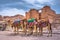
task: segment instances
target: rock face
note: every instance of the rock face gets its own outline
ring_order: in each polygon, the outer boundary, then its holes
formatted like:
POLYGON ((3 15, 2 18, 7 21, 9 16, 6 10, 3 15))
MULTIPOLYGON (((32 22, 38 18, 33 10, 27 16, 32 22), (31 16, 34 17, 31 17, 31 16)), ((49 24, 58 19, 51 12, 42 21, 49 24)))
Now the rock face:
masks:
POLYGON ((0 21, 3 21, 3 18, 0 14, 0 21))
POLYGON ((60 27, 60 14, 56 14, 56 17, 54 23, 55 27, 60 27))
POLYGON ((43 8, 39 10, 33 9, 32 9, 28 12, 26 12, 26 19, 34 18, 37 19, 41 19, 48 20, 48 18, 50 22, 51 22, 55 19, 56 15, 55 11, 50 8, 49 6, 44 6, 43 8), (40 12, 39 13, 39 11, 40 11, 40 12))
POLYGON ((18 14, 14 16, 11 16, 11 20, 14 20, 12 21, 17 20, 24 19, 24 16, 18 14))
POLYGON ((42 10, 41 14, 41 18, 47 20, 48 20, 52 23, 55 19, 56 15, 55 11, 53 10, 48 6, 44 6, 41 10, 42 10))
POLYGON ((39 15, 38 10, 34 9, 32 9, 28 12, 26 12, 26 19, 35 18, 35 19, 39 19, 39 15))
POLYGON ((14 16, 4 16, 3 19, 4 21, 8 21, 9 20, 14 21, 19 19, 23 19, 25 17, 19 14, 18 14, 14 16))

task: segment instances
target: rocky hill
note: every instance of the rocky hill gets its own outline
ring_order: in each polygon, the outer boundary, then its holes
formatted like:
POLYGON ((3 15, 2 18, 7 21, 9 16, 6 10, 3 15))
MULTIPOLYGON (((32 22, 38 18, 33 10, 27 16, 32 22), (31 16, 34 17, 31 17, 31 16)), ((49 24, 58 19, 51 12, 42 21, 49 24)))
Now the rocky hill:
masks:
POLYGON ((12 16, 4 16, 0 15, 0 21, 6 21, 10 20, 13 21, 19 19, 24 19, 24 16, 19 14, 12 16))

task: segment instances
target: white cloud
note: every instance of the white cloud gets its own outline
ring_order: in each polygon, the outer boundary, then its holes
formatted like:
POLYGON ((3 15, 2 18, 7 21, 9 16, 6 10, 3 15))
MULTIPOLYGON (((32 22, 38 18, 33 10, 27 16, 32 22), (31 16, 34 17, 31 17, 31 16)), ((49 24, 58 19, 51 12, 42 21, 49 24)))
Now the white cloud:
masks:
POLYGON ((46 4, 50 5, 48 4, 53 5, 54 5, 54 1, 52 0, 23 0, 26 2, 33 5, 33 6, 38 7, 43 7, 44 4, 48 5, 46 4), (36 2, 40 4, 35 4, 36 2))
POLYGON ((11 3, 8 3, 0 5, 3 7, 4 6, 15 5, 20 4, 18 5, 23 4, 23 2, 15 2, 11 3))
POLYGON ((25 15, 25 11, 22 9, 10 8, 9 9, 5 9, 1 11, 0 10, 0 15, 7 16, 13 16, 17 14, 25 15))
POLYGON ((31 0, 33 1, 29 0, 23 0, 26 2, 33 4, 36 2, 40 3, 41 4, 47 3, 52 4, 53 2, 53 0, 31 0))
POLYGON ((32 3, 32 4, 35 3, 36 0, 24 0, 25 2, 32 3))
POLYGON ((42 4, 47 3, 51 3, 53 1, 51 0, 38 0, 36 1, 42 4))

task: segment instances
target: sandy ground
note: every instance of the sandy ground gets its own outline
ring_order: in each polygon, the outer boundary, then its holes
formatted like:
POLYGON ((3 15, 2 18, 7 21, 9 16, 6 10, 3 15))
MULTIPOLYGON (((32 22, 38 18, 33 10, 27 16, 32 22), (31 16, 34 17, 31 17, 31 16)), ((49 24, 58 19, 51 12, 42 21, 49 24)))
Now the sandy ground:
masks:
POLYGON ((24 35, 21 33, 17 35, 14 35, 13 32, 9 31, 0 31, 0 40, 60 40, 60 33, 57 33, 60 31, 54 32, 56 33, 51 36, 53 37, 47 37, 47 34, 42 35, 44 36, 36 35, 38 36, 30 35, 31 36, 24 35))

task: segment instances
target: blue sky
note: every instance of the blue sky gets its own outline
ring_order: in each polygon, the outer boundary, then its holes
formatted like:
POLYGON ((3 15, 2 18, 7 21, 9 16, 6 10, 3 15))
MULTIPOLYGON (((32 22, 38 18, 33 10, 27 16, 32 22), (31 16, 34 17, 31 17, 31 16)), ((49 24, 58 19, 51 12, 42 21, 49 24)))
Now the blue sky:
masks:
POLYGON ((18 14, 25 15, 25 12, 28 11, 33 8, 37 9, 41 9, 43 6, 48 5, 52 8, 51 9, 55 10, 58 15, 60 12, 60 0, 0 0, 0 15, 7 16, 12 16, 18 14))

